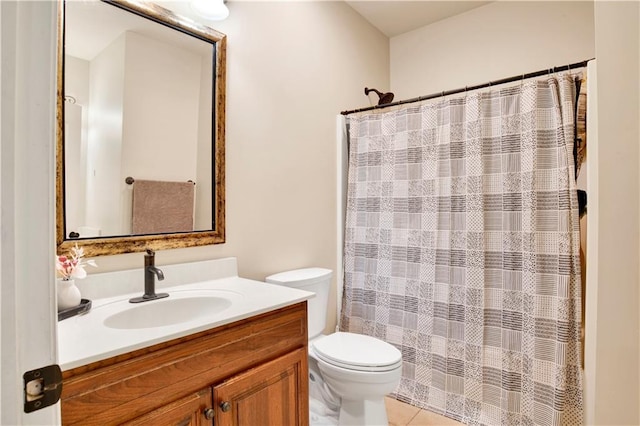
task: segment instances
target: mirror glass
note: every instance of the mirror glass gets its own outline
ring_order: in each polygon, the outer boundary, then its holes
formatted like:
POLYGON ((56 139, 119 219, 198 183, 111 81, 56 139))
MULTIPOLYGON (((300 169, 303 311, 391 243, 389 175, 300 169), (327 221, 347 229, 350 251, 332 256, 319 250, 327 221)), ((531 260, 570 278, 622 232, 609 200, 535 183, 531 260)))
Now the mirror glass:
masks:
POLYGON ((151 3, 132 1, 89 1, 64 1, 61 9, 58 124, 58 246, 80 244, 88 255, 124 253, 152 248, 173 248, 224 242, 224 69, 225 39, 224 35, 151 3))

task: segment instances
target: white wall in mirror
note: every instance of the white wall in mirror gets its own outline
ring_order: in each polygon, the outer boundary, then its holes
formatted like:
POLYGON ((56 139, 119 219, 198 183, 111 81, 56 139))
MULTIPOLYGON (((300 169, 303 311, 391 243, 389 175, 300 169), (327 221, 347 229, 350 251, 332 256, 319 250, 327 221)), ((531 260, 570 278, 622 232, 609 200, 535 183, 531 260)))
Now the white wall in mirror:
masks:
POLYGON ((133 187, 124 182, 129 175, 135 179, 184 182, 196 181, 194 230, 212 230, 212 130, 213 50, 211 44, 171 30, 137 17, 132 21, 128 13, 106 4, 67 2, 65 57, 65 94, 75 97, 75 104, 65 104, 65 162, 66 224, 67 232, 79 232, 81 237, 131 235, 133 187), (87 21, 99 22, 98 27, 86 26, 87 21), (104 10, 111 18, 103 20, 104 10))
MULTIPOLYGON (((79 196, 78 199, 85 199, 85 218, 75 226, 84 226, 97 229, 100 235, 107 235, 119 228, 120 222, 116 213, 121 211, 118 186, 109 184, 116 182, 121 174, 120 161, 122 150, 123 105, 124 47, 124 37, 119 37, 94 57, 89 64, 89 102, 85 107, 88 118, 88 138, 86 144, 87 159, 85 172, 86 180, 86 188, 85 197, 79 196)), ((68 183, 67 171, 75 167, 74 163, 65 163, 65 178, 68 183)), ((67 230, 72 231, 77 228, 67 222, 67 230)), ((73 79, 73 75, 65 73, 66 81, 73 79)), ((67 202, 67 209, 71 205, 67 202)))
MULTIPOLYGON (((196 156, 197 160, 196 169, 195 215, 194 228, 197 230, 209 230, 213 221, 212 197, 213 191, 213 169, 211 161, 213 157, 213 146, 211 142, 211 132, 212 126, 210 113, 207 117, 202 116, 209 110, 212 103, 213 83, 211 76, 214 75, 213 65, 213 61, 209 60, 201 60, 199 108, 200 113, 198 123, 198 140, 196 156)), ((202 55, 201 58, 205 59, 202 55)))

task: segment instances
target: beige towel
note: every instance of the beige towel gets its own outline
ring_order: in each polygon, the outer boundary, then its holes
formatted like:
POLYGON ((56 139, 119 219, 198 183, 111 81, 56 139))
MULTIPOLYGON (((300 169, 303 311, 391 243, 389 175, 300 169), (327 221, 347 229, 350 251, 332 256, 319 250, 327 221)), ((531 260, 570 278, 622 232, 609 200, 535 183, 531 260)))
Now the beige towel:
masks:
POLYGON ((132 234, 149 234, 183 232, 193 232, 194 182, 174 182, 139 180, 135 180, 133 187, 132 228, 132 234))

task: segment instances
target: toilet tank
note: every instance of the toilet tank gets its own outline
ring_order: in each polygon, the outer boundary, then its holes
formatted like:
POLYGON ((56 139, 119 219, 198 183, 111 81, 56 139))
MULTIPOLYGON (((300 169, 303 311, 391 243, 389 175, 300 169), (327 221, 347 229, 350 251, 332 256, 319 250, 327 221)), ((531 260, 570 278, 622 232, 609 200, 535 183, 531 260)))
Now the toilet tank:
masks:
POLYGON ((326 324, 328 304, 328 297, 332 274, 332 270, 321 268, 305 268, 290 271, 282 272, 268 277, 264 280, 268 283, 286 286, 296 288, 315 293, 316 296, 308 300, 308 335, 310 340, 322 334, 326 324))

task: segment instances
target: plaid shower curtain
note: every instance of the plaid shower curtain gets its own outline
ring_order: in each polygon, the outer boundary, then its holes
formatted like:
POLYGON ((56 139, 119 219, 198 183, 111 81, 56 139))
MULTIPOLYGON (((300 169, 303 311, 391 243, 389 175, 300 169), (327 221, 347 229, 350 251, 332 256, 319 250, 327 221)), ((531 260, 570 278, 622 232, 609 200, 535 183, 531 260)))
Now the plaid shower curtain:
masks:
POLYGON ((543 80, 530 80, 509 87, 401 107, 389 112, 371 111, 350 117, 350 149, 344 261, 345 281, 341 323, 342 330, 375 336, 400 348, 404 360, 402 379, 396 393, 398 399, 472 425, 566 425, 583 423, 583 403, 580 337, 581 309, 578 210, 573 163, 575 85, 570 74, 555 74, 543 80))

